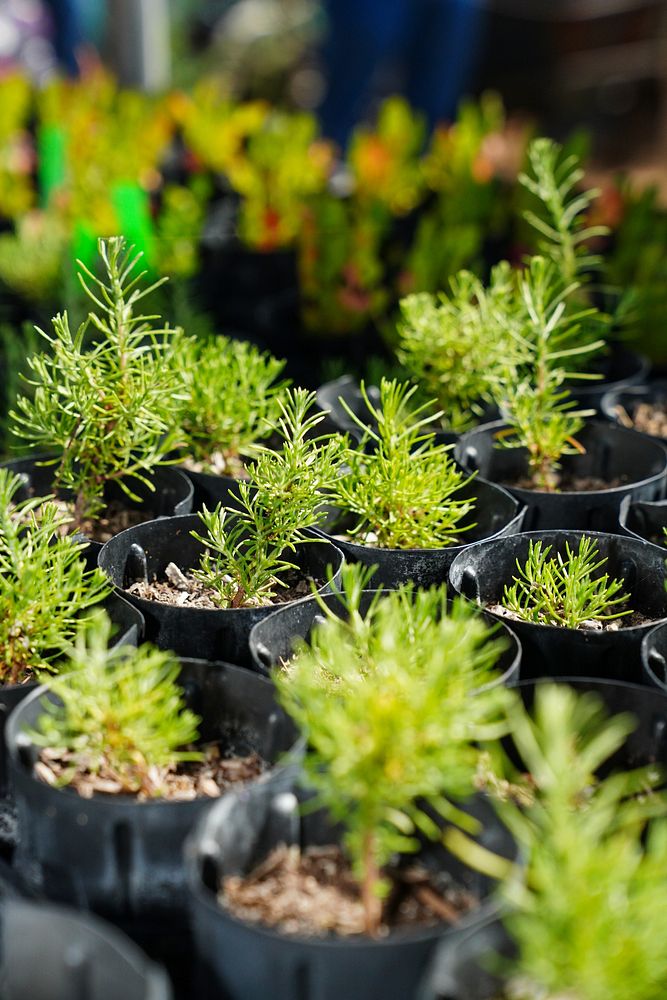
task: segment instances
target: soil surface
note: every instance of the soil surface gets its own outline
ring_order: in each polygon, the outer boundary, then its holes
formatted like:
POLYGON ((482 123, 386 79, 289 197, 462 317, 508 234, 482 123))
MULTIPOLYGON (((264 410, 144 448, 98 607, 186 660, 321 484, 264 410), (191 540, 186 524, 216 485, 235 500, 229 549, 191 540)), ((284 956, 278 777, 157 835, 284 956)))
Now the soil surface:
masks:
POLYGON ((611 480, 607 480, 600 477, 588 476, 572 476, 564 475, 558 479, 557 490, 548 491, 536 488, 532 479, 526 476, 514 481, 503 481, 501 485, 532 491, 537 493, 582 492, 589 492, 613 489, 620 487, 626 484, 628 480, 624 477, 617 477, 611 480))
MULTIPOLYGON (((302 852, 299 848, 281 845, 247 876, 228 876, 220 886, 219 899, 222 905, 240 919, 277 928, 284 933, 306 936, 355 935, 364 933, 364 916, 359 887, 341 850, 336 846, 311 847, 302 852)), ((393 929, 430 927, 445 922, 453 925, 467 912, 478 904, 477 898, 459 886, 445 873, 435 875, 418 864, 408 868, 384 873, 391 881, 391 889, 384 903, 383 923, 380 932, 383 937, 393 929)))
POLYGON ((70 518, 69 522, 63 525, 61 533, 65 535, 79 532, 92 541, 104 543, 125 529, 152 520, 155 516, 154 511, 147 507, 135 508, 126 507, 120 501, 112 501, 107 507, 104 513, 96 519, 89 519, 83 522, 78 528, 71 519, 74 507, 73 503, 62 500, 54 501, 64 515, 70 518))
MULTIPOLYGON (((165 571, 166 580, 136 581, 127 588, 128 593, 144 599, 177 606, 214 610, 220 610, 221 606, 216 599, 216 591, 212 588, 194 578, 190 572, 183 572, 173 563, 169 563, 165 571)), ((286 586, 280 588, 273 600, 260 600, 242 605, 243 607, 277 605, 311 595, 311 578, 304 576, 294 570, 282 576, 286 586)), ((322 587, 325 581, 315 581, 318 588, 322 587)))
MULTIPOLYGON (((628 615, 605 622, 594 620, 587 621, 578 626, 579 630, 615 632, 621 629, 634 628, 650 624, 658 619, 651 618, 632 610, 628 615)), ((520 615, 500 604, 486 605, 487 611, 512 621, 528 621, 520 615)))
POLYGON ((248 480, 249 478, 243 459, 237 455, 226 455, 220 451, 214 451, 207 460, 197 460, 191 456, 185 457, 181 463, 182 467, 193 472, 213 475, 226 476, 241 480, 248 480))
POLYGON ((620 404, 615 407, 615 411, 621 424, 626 427, 659 437, 667 437, 667 405, 656 403, 640 403, 633 410, 631 414, 620 404))
MULTIPOLYGON (((242 757, 223 757, 219 744, 211 744, 201 748, 205 758, 200 762, 183 762, 174 769, 154 769, 150 776, 149 787, 137 793, 127 789, 110 768, 94 774, 87 770, 79 769, 68 786, 84 798, 90 798, 96 794, 119 795, 133 795, 140 802, 156 797, 169 800, 187 801, 202 797, 218 797, 232 785, 252 780, 260 775, 266 768, 265 762, 255 753, 242 757)), ((67 751, 46 748, 41 751, 39 759, 35 765, 35 772, 40 779, 51 785, 61 784, 63 776, 73 767, 73 755, 67 751)))

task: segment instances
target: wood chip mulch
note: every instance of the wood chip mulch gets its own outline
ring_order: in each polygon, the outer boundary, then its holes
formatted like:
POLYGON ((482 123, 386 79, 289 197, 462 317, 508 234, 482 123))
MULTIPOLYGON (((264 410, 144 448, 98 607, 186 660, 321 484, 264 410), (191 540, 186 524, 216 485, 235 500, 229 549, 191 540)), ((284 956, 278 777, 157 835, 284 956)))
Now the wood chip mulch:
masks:
MULTIPOLYGON (((127 589, 128 593, 146 600, 183 607, 189 607, 216 610, 220 610, 220 605, 216 600, 216 592, 210 587, 194 578, 190 572, 181 570, 173 561, 165 569, 165 579, 142 580, 132 583, 127 589)), ((302 576, 296 573, 286 574, 285 580, 288 585, 280 588, 273 600, 259 600, 252 604, 244 604, 243 607, 255 606, 259 607, 283 603, 311 595, 311 578, 302 576)), ((321 587, 323 582, 318 581, 316 586, 321 587)))
MULTIPOLYGON (((276 928, 283 933, 322 937, 334 934, 346 936, 364 934, 364 916, 359 887, 341 850, 338 846, 310 847, 303 851, 296 847, 280 845, 247 877, 227 876, 220 887, 219 901, 238 918, 276 928)), ((452 924, 477 904, 479 900, 466 890, 454 884, 448 876, 442 876, 444 885, 423 867, 416 865, 390 873, 392 888, 384 905, 384 918, 379 936, 386 936, 391 930, 407 927, 429 927, 444 922, 452 924)))
MULTIPOLYGON (((146 801, 156 797, 174 801, 189 801, 202 797, 217 798, 231 786, 253 780, 265 770, 266 764, 258 754, 252 753, 244 757, 222 757, 218 744, 211 744, 201 748, 205 756, 202 762, 187 762, 180 764, 174 769, 152 768, 142 790, 137 792, 127 786, 109 767, 94 774, 79 763, 72 780, 66 785, 87 800, 97 794, 114 795, 133 795, 139 801, 146 801)), ((61 749, 44 748, 35 765, 35 773, 43 781, 51 785, 61 785, 64 776, 76 766, 74 755, 61 749)))
POLYGON ((617 405, 615 409, 621 424, 626 427, 659 437, 667 437, 667 408, 666 404, 650 403, 639 403, 630 415, 623 406, 617 405))

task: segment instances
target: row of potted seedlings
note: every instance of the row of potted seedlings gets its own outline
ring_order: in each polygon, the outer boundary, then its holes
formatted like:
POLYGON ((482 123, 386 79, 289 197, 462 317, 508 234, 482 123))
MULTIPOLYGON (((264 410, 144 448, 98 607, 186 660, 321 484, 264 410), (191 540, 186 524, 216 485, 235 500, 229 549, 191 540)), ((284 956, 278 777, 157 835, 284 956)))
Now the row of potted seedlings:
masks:
MULTIPOLYGON (((342 403, 351 433, 331 433, 311 394, 279 384, 280 368, 245 345, 194 343, 135 309, 147 293, 121 240, 101 243, 104 275, 82 274, 94 306, 88 326, 72 334, 65 315, 55 319, 48 352, 32 359, 30 383, 14 408, 17 430, 46 456, 15 478, 6 470, 2 538, 3 653, 9 721, 7 816, 16 808, 18 832, 6 855, 24 893, 106 915, 167 964, 182 995, 248 997, 577 996, 658 996, 666 977, 653 906, 665 883, 663 763, 665 630, 665 555, 659 545, 634 537, 620 523, 665 494, 667 453, 659 442, 609 424, 605 446, 586 443, 585 415, 567 404, 568 361, 581 355, 582 328, 602 324, 581 281, 583 231, 564 186, 560 211, 572 225, 545 228, 560 238, 519 272, 500 267, 490 285, 441 302, 472 336, 487 336, 489 383, 478 388, 473 412, 493 400, 504 422, 462 438, 453 457, 440 412, 421 386, 384 378, 375 392, 362 386, 360 410, 342 403), (152 645, 119 644, 106 616, 77 617, 101 601, 131 617, 152 645), (496 484, 473 464, 474 434, 486 433, 490 455, 517 458, 496 484), (156 469, 186 487, 169 512, 158 498, 156 469), (195 465, 195 488, 208 491, 195 515, 187 467, 195 465), (538 678, 573 676, 571 687, 537 684, 538 678), (616 946, 636 962, 604 965, 616 946), (633 440, 626 459, 614 457, 616 440, 633 440), (646 444, 650 470, 636 474, 646 444), (184 461, 185 473, 161 464, 184 461), (488 961, 509 951, 513 962, 488 961)), ((142 969, 146 996, 169 995, 169 984, 150 963, 142 969)), ((533 161, 542 180, 563 168, 550 145, 533 161)), ((50 977, 17 961, 18 972, 49 988, 50 977)))

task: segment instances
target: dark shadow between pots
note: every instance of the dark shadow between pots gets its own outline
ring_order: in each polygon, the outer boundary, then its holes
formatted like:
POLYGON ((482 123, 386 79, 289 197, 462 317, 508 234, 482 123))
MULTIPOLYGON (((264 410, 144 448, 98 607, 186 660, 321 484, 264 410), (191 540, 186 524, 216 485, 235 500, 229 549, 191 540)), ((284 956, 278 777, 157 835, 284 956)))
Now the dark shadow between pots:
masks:
POLYGON ((484 478, 501 485, 527 508, 522 529, 528 531, 551 529, 609 531, 617 530, 620 505, 625 496, 630 496, 635 500, 658 500, 664 498, 667 481, 667 451, 662 444, 636 432, 600 421, 589 421, 577 438, 586 450, 585 455, 565 456, 562 461, 563 473, 580 477, 594 477, 611 482, 622 480, 621 484, 607 489, 576 492, 545 493, 512 485, 528 474, 527 452, 521 448, 502 448, 496 446, 497 434, 507 426, 502 422, 488 424, 463 436, 455 452, 456 458, 468 472, 477 471, 484 478))
MULTIPOLYGON (((582 676, 639 683, 643 681, 640 658, 640 648, 643 637, 659 622, 667 617, 667 596, 664 586, 667 576, 664 559, 657 550, 634 539, 618 535, 585 532, 597 542, 600 558, 607 558, 605 570, 609 575, 623 580, 631 608, 648 619, 645 624, 613 631, 585 629, 574 630, 515 620, 508 621, 522 645, 522 680, 545 677, 582 676)), ((504 588, 517 574, 517 560, 522 566, 527 559, 530 542, 539 540, 552 547, 552 555, 559 553, 565 556, 566 542, 575 552, 584 533, 571 531, 532 532, 480 543, 465 550, 451 565, 450 580, 455 590, 484 607, 501 603, 504 588)))

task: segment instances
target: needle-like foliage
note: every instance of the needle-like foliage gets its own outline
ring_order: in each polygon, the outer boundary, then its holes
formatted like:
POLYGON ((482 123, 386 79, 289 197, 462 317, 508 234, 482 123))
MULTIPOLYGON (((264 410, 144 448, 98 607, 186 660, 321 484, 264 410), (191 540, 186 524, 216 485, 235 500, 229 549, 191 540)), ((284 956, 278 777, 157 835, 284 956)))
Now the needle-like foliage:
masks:
POLYGON ((102 570, 87 570, 79 544, 61 534, 67 518, 49 498, 17 499, 23 484, 20 477, 11 475, 7 469, 0 469, 0 684, 14 684, 29 680, 39 671, 56 669, 64 647, 72 639, 80 612, 102 600, 113 588, 102 570))
POLYGON ((623 581, 600 572, 608 560, 599 557, 597 544, 592 538, 584 536, 580 541, 578 551, 573 551, 567 542, 565 558, 559 553, 550 558, 551 546, 543 547, 541 541, 530 542, 527 561, 523 566, 517 561, 518 575, 511 586, 504 586, 503 605, 524 620, 540 624, 575 629, 594 622, 608 622, 633 613, 627 606, 629 595, 623 592, 623 581))
POLYGON ((177 682, 180 666, 173 654, 144 645, 138 648, 125 645, 108 648, 111 625, 104 613, 94 613, 83 623, 69 652, 67 672, 48 680, 48 686, 58 697, 59 703, 48 702, 30 737, 37 746, 60 750, 69 765, 63 776, 65 784, 82 775, 91 774, 120 784, 122 791, 152 796, 161 795, 165 772, 181 762, 202 759, 199 752, 181 749, 197 740, 199 718, 184 706, 182 691, 177 682))
POLYGON ((242 475, 244 470, 243 459, 252 455, 252 446, 266 438, 280 413, 278 402, 288 383, 278 380, 285 363, 258 349, 252 344, 221 336, 192 337, 181 334, 174 341, 171 356, 172 363, 184 378, 187 397, 181 417, 184 442, 183 455, 199 464, 203 470, 235 476, 242 475))
MULTIPOLYGON (((526 879, 513 882, 506 891, 512 908, 504 921, 518 945, 518 957, 504 996, 524 1000, 660 1000, 667 988, 667 948, 657 928, 667 885, 667 802, 663 791, 655 791, 665 777, 655 765, 599 777, 613 753, 620 749, 635 723, 630 715, 608 718, 598 698, 591 694, 578 695, 564 685, 539 685, 532 719, 516 703, 512 716, 512 737, 520 758, 531 779, 532 802, 520 806, 510 799, 497 807, 528 859, 526 879)), ((515 768, 505 759, 504 772, 517 781, 515 768)))
POLYGON ((257 446, 257 457, 247 465, 251 481, 239 483, 240 509, 218 506, 212 513, 205 508, 200 515, 206 534, 193 533, 206 547, 200 567, 194 575, 213 589, 220 606, 234 608, 270 602, 280 586, 285 586, 284 573, 296 566, 289 558, 306 539, 305 531, 318 523, 323 491, 332 489, 344 457, 347 438, 337 435, 316 435, 316 428, 325 416, 315 411, 315 394, 302 389, 289 390, 278 401, 280 416, 270 427, 282 444, 275 449, 257 446))
POLYGON ((31 396, 19 396, 13 414, 14 432, 36 448, 59 451, 55 464, 55 487, 74 491, 74 527, 103 510, 104 484, 116 480, 131 498, 133 479, 151 487, 150 471, 165 460, 174 446, 181 393, 181 377, 165 360, 172 331, 167 327, 155 328, 152 323, 160 317, 136 314, 137 305, 157 286, 142 287, 143 273, 135 273, 139 259, 120 237, 98 241, 106 277, 98 278, 80 262, 80 281, 94 307, 86 322, 72 333, 66 313, 54 317, 52 334, 39 330, 50 350, 29 358, 31 396), (88 345, 91 326, 94 340, 88 345))
POLYGON ((314 632, 311 648, 303 646, 289 669, 275 676, 281 702, 308 737, 310 749, 305 761, 307 783, 316 790, 317 800, 344 828, 344 843, 362 889, 367 931, 376 933, 381 919, 381 897, 385 887, 382 871, 394 854, 418 851, 420 834, 436 841, 442 835, 429 810, 474 832, 474 827, 452 800, 465 799, 472 791, 478 756, 475 740, 499 736, 506 731, 506 710, 512 696, 507 688, 483 686, 494 675, 493 666, 503 645, 490 640, 489 631, 470 605, 457 600, 448 611, 444 588, 421 593, 408 586, 375 601, 364 619, 359 615, 360 578, 352 576, 344 580, 346 620, 331 616, 314 632))
POLYGON ((455 496, 469 481, 451 459, 448 446, 437 443, 432 428, 439 416, 430 403, 416 405, 413 401, 417 386, 383 378, 380 385, 380 402, 373 405, 362 382, 361 389, 373 426, 369 427, 347 407, 348 414, 365 433, 360 445, 347 451, 345 469, 334 485, 330 498, 341 510, 354 516, 356 521, 348 533, 361 543, 386 548, 436 548, 454 544, 462 533, 475 525, 464 520, 474 511, 474 500, 455 496))
POLYGON ((508 353, 514 349, 514 342, 495 320, 496 310, 509 307, 514 291, 513 275, 508 264, 504 262, 493 269, 488 288, 471 272, 461 271, 450 280, 451 292, 436 295, 424 292, 410 295, 400 302, 401 318, 398 327, 399 336, 398 357, 406 370, 428 397, 434 398, 442 412, 442 425, 455 431, 467 430, 480 420, 484 405, 492 402, 496 381, 508 366, 508 353))

